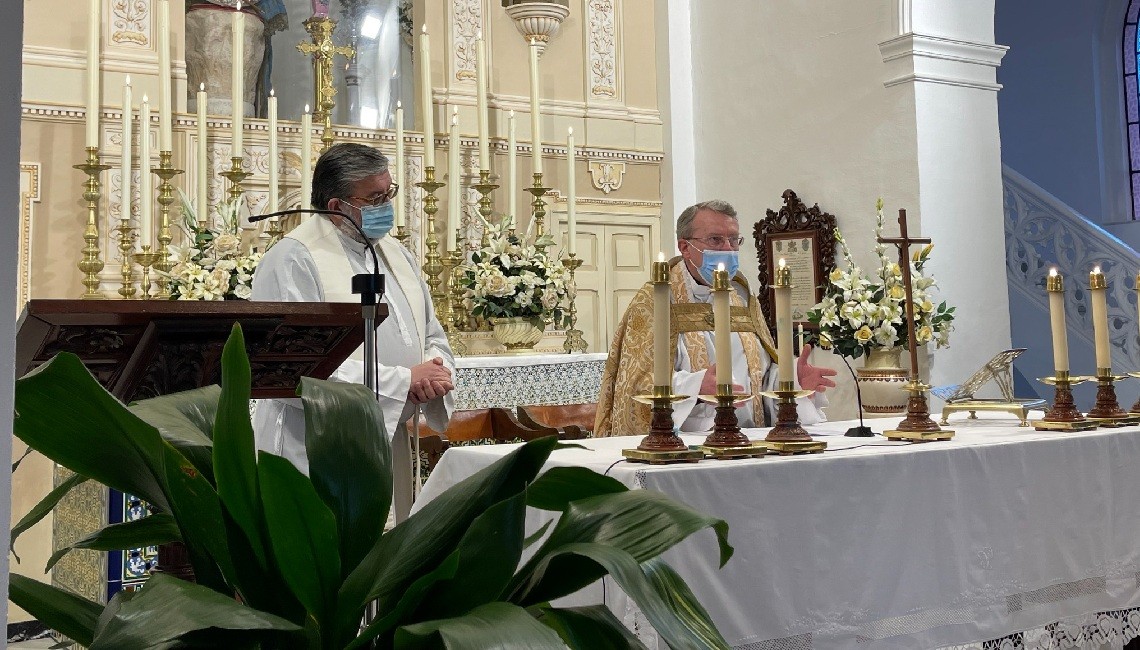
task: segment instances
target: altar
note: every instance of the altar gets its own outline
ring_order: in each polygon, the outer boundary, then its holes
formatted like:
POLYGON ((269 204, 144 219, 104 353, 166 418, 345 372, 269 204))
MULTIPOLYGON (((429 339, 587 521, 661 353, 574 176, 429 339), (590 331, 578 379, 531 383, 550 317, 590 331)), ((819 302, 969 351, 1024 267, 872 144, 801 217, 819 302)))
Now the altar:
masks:
MULTIPOLYGON (((979 420, 953 420, 956 437, 948 442, 919 444, 842 436, 851 422, 825 423, 808 429, 829 443, 824 454, 659 466, 625 463, 620 449, 637 445, 636 437, 578 440, 585 448, 554 451, 547 466, 584 466, 613 477, 633 489, 656 489, 729 523, 729 541, 737 551, 723 570, 718 570, 715 539, 711 531, 701 531, 663 556, 687 582, 733 648, 818 649, 844 648, 983 648, 983 643, 1016 634, 1017 638, 1001 648, 1119 647, 1140 635, 1140 481, 1140 426, 1060 435, 1018 427, 1016 418, 982 414, 979 420)), ((451 448, 423 487, 417 507, 511 451, 515 445, 451 448)), ((608 580, 575 595, 576 603, 604 602, 651 647, 657 647, 655 634, 633 603, 608 580)), ((551 514, 528 509, 528 531, 536 530, 551 514)), ((700 443, 704 436, 683 436, 688 444, 700 443)), ((875 420, 878 429, 894 425, 892 420, 875 420)), ((764 436, 762 430, 745 431, 754 439, 764 436)))

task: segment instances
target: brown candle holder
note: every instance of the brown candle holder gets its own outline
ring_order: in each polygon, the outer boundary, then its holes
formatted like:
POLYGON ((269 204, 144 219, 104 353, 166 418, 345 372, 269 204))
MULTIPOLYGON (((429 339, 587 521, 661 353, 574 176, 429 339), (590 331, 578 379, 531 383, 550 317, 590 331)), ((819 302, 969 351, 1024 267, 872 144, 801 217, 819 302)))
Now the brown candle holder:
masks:
MULTIPOLYGON (((1130 414, 1140 416, 1140 398, 1138 398, 1137 402, 1132 406, 1130 410, 1130 414)), ((1140 372, 1129 372, 1128 375, 1135 378, 1140 378, 1140 372)))
POLYGON ((1122 409, 1119 404, 1115 389, 1115 382, 1124 379, 1126 375, 1113 375, 1111 368, 1098 368, 1096 378, 1098 385, 1096 400, 1094 407, 1087 415, 1087 419, 1095 422, 1098 426, 1111 428, 1140 424, 1140 417, 1132 415, 1122 409))
POLYGON ((718 384, 716 395, 699 396, 700 401, 716 405, 713 430, 706 438, 700 449, 706 456, 716 459, 725 459, 765 456, 767 448, 764 442, 754 443, 741 432, 736 411, 736 404, 752 397, 748 393, 735 393, 731 384, 718 384))
POLYGON ((1055 376, 1040 378, 1039 381, 1055 387, 1054 405, 1048 409, 1043 419, 1030 422, 1038 431, 1078 431, 1094 429, 1098 426, 1096 422, 1086 419, 1076 407, 1072 395, 1071 387, 1091 378, 1083 376, 1070 376, 1069 371, 1058 371, 1055 376))
POLYGON ((924 442, 948 440, 954 436, 954 431, 940 428, 929 415, 929 410, 926 392, 931 387, 917 379, 913 379, 903 388, 911 394, 908 400, 906 416, 896 429, 884 430, 884 436, 889 440, 907 440, 917 442, 924 442))
POLYGON ((795 389, 793 381, 781 381, 776 391, 764 391, 759 394, 777 400, 777 421, 763 442, 768 451, 782 455, 804 453, 820 453, 828 447, 826 441, 816 441, 803 429, 799 422, 796 400, 811 395, 814 391, 802 389, 795 389))
POLYGON ((673 394, 671 386, 654 386, 652 394, 634 396, 635 401, 652 405, 650 428, 649 434, 643 439, 636 449, 624 449, 621 454, 632 462, 643 462, 653 464, 660 464, 682 462, 695 462, 703 459, 704 453, 699 450, 690 450, 681 438, 673 431, 672 404, 688 398, 688 396, 673 394))

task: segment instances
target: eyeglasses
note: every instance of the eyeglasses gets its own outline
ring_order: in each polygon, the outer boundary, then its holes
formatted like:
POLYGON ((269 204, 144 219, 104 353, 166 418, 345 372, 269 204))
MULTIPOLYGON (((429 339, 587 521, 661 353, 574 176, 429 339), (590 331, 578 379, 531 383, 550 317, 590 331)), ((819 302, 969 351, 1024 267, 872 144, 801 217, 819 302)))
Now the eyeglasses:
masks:
POLYGON ((369 206, 376 207, 388 202, 395 198, 398 194, 400 186, 394 182, 385 193, 376 194, 371 197, 362 197, 350 196, 345 199, 357 200, 362 203, 361 207, 369 206))
POLYGON ((704 243, 709 247, 719 249, 729 245, 733 250, 738 250, 744 239, 742 236, 729 237, 721 236, 711 236, 703 238, 687 238, 688 241, 699 241, 704 243))

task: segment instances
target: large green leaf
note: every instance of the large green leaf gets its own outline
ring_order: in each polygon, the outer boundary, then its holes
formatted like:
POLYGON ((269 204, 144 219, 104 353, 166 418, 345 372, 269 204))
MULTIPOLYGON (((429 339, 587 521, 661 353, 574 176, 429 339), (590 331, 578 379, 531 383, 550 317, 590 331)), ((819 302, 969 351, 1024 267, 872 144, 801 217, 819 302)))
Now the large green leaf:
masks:
POLYGON ((276 565, 293 593, 315 620, 323 627, 334 608, 341 577, 336 524, 333 514, 320 499, 309 480, 287 459, 264 452, 257 466, 266 524, 276 565))
MULTIPOLYGON (((636 604, 668 646, 677 650, 688 649, 700 650, 729 647, 703 610, 695 610, 689 607, 688 599, 675 599, 662 588, 662 583, 649 579, 633 555, 619 548, 599 543, 572 543, 563 546, 543 559, 535 569, 538 574, 542 573, 560 557, 577 556, 585 563, 596 563, 600 573, 608 573, 618 585, 636 604), (705 618, 694 623, 693 618, 705 618)), ((673 574, 673 578, 682 584, 679 577, 673 574)), ((688 598, 693 596, 685 587, 688 598)))
POLYGON ((392 498, 391 450, 382 412, 373 394, 362 385, 302 378, 301 395, 306 421, 306 449, 309 462, 309 476, 318 494, 335 516, 339 540, 342 576, 347 576, 374 546, 383 532, 392 498))
POLYGON ((525 606, 548 601, 574 592, 600 578, 602 574, 598 565, 575 555, 561 555, 539 574, 533 569, 568 543, 599 543, 620 549, 632 555, 637 562, 643 562, 659 555, 698 530, 709 527, 715 531, 719 545, 721 567, 731 557, 733 550, 727 541, 727 522, 702 514, 660 493, 646 490, 633 490, 583 499, 570 503, 547 539, 515 579, 510 600, 525 606))
POLYGON ((608 477, 583 467, 552 467, 545 472, 527 489, 527 505, 541 510, 563 511, 571 502, 594 496, 628 491, 627 487, 612 477, 608 477))
POLYGON ((565 649, 566 645, 553 630, 534 619, 525 609, 507 603, 497 602, 481 606, 461 617, 430 621, 404 627, 396 631, 396 648, 418 649, 443 647, 452 650, 484 650, 489 647, 504 650, 517 650, 565 649))
POLYGON ((9 577, 9 599, 30 614, 38 621, 83 645, 91 645, 101 606, 65 590, 13 573, 9 577))
POLYGON ((669 564, 660 558, 655 558, 641 564, 642 570, 654 586, 655 591, 669 601, 670 609, 678 616, 679 620, 697 635, 706 638, 721 638, 720 634, 713 623, 710 616, 684 581, 669 564))
POLYGON ((266 548, 262 530, 262 518, 259 504, 257 458, 253 429, 250 421, 249 404, 251 392, 251 372, 240 325, 235 324, 223 349, 222 358, 222 384, 213 431, 213 463, 218 495, 224 507, 244 533, 255 558, 261 567, 266 565, 266 548))
POLYGON ((221 389, 217 385, 205 387, 139 401, 128 406, 130 411, 158 429, 160 434, 181 453, 188 458, 209 481, 214 482, 212 451, 213 424, 221 389))
POLYGON ((121 602, 117 613, 106 622, 89 646, 90 650, 128 650, 158 647, 194 631, 215 628, 227 630, 269 630, 292 631, 299 630, 298 626, 278 617, 246 607, 235 600, 204 587, 162 574, 154 574, 135 596, 121 602))
POLYGON ((170 446, 166 444, 166 481, 172 503, 177 505, 168 512, 176 519, 193 566, 197 582, 225 594, 233 594, 230 585, 236 584, 237 577, 225 528, 222 524, 223 511, 215 489, 188 459, 182 456, 170 446))
MULTIPOLYGON (((65 479, 38 503, 12 528, 10 549, 15 557, 14 550, 16 539, 24 532, 40 521, 53 510, 56 505, 75 487, 90 479, 79 474, 73 474, 65 479)), ((16 556, 18 563, 20 557, 16 556)))
POLYGON ((543 608, 539 620, 556 631, 570 648, 628 648, 636 650, 642 650, 647 647, 621 623, 604 604, 569 608, 543 608))
POLYGON ((557 439, 552 436, 528 442, 493 464, 453 486, 382 537, 342 586, 338 603, 338 619, 342 626, 338 639, 355 632, 354 626, 365 604, 375 598, 380 598, 381 612, 392 607, 404 590, 422 574, 429 572, 451 553, 474 519, 492 505, 523 491, 528 483, 532 481, 557 443, 557 439))
POLYGON ((104 551, 138 548, 182 540, 180 532, 173 516, 165 513, 155 513, 141 519, 111 524, 82 538, 70 545, 56 550, 50 557, 45 568, 45 572, 50 570, 69 551, 76 548, 104 551))
POLYGON ((379 637, 378 646, 383 648, 391 647, 395 628, 427 598, 433 586, 442 580, 452 578, 459 566, 459 552, 453 552, 434 570, 421 576, 405 590, 396 606, 382 612, 382 616, 373 621, 353 640, 346 646, 347 650, 364 647, 379 637))

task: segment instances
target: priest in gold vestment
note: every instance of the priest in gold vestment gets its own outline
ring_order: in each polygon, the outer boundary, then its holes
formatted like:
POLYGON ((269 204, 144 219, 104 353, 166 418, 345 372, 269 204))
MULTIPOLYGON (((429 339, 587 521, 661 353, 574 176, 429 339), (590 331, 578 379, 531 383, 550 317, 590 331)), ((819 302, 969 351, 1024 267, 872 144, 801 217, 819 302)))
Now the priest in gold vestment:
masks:
MULTIPOLYGON (((756 394, 761 390, 773 390, 776 384, 776 350, 755 296, 750 293, 744 277, 737 270, 737 251, 742 240, 735 210, 728 202, 714 200, 696 204, 684 210, 677 222, 679 256, 670 262, 670 280, 672 307, 673 392, 690 397, 673 405, 674 426, 681 431, 705 432, 712 429, 715 407, 697 402, 696 396, 715 394, 716 357, 712 341, 711 272, 721 263, 730 273, 734 290, 730 295, 733 335, 731 339, 733 378, 736 391, 754 395, 736 410, 741 427, 761 427, 774 421, 775 404, 756 394)), ((632 398, 652 392, 653 301, 651 284, 647 283, 635 296, 615 332, 601 386, 595 429, 596 436, 645 435, 649 431, 650 408, 632 398)), ((836 371, 813 366, 806 360, 811 348, 806 346, 797 364, 797 385, 816 392, 798 403, 801 424, 813 424, 827 419, 819 408, 826 405, 825 389, 836 385, 830 378, 836 371)))

